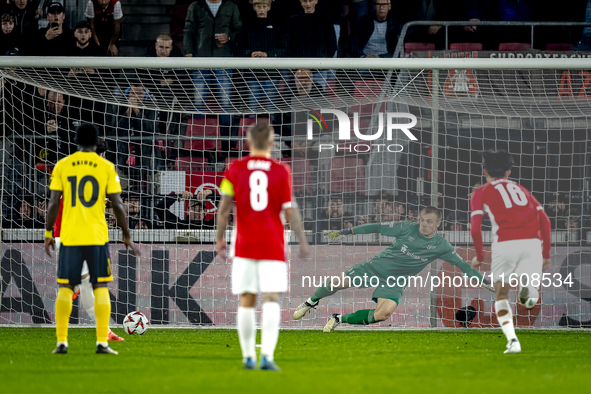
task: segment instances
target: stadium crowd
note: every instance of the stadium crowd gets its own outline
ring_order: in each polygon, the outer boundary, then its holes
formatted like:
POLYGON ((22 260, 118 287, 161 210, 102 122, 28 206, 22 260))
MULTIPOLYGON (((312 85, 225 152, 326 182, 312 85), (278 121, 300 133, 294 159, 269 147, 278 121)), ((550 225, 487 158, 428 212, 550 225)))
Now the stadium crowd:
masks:
MULTIPOLYGON (((188 149, 182 138, 189 122, 204 117, 171 110, 176 102, 192 102, 198 112, 211 103, 210 92, 216 92, 217 103, 222 110, 241 100, 247 113, 266 112, 276 126, 276 132, 284 136, 296 135, 292 127, 298 114, 280 114, 273 105, 280 95, 285 100, 308 96, 321 97, 327 93, 329 80, 336 81, 337 93, 352 88, 338 82, 349 78, 329 71, 297 70, 290 76, 281 71, 222 70, 161 70, 139 71, 118 80, 116 94, 128 105, 104 104, 4 79, 1 100, 8 129, 34 138, 15 138, 12 150, 17 162, 48 172, 52 163, 75 151, 74 133, 80 122, 90 122, 98 126, 106 142, 107 158, 129 177, 145 178, 145 169, 162 170, 173 169, 177 158, 199 156, 206 163, 221 164, 245 150, 239 141, 224 140, 213 149, 188 149), (238 84, 249 86, 238 94, 238 84)), ((184 31, 180 36, 163 31, 146 50, 147 57, 340 57, 373 58, 393 56, 403 24, 410 21, 474 21, 474 25, 449 28, 449 42, 479 42, 486 49, 496 50, 501 42, 530 42, 530 28, 485 27, 476 25, 478 21, 591 21, 591 1, 570 0, 557 7, 547 7, 543 2, 503 0, 472 1, 468 0, 397 2, 390 0, 213 0, 201 0, 193 2, 177 1, 178 10, 187 5, 183 26, 171 25, 171 32, 184 31)), ((8 0, 0 6, 0 55, 41 56, 119 56, 124 16, 119 0, 89 0, 84 6, 85 21, 66 21, 64 4, 54 1, 8 0)), ((131 229, 162 228, 213 228, 213 215, 206 213, 207 201, 216 203, 217 194, 190 196, 183 191, 159 198, 146 197, 146 191, 128 187, 126 202, 131 229), (175 203, 188 200, 185 218, 172 215, 169 208, 175 203)), ((426 204, 416 196, 395 199, 391 192, 381 190, 372 194, 369 209, 360 216, 351 200, 339 195, 325 196, 325 208, 312 218, 319 224, 307 229, 330 230, 350 227, 365 223, 417 219, 419 209, 426 204)), ((4 210, 4 228, 42 228, 45 212, 46 196, 35 196, 22 185, 19 198, 12 199, 4 210)), ((566 43, 576 50, 589 50, 591 46, 591 28, 548 27, 536 33, 534 48, 545 49, 547 44, 566 43)), ((580 212, 555 199, 545 206, 555 229, 581 229, 580 212)), ((436 49, 445 49, 444 30, 440 24, 410 28, 404 42, 433 43, 436 49)), ((468 229, 467 206, 461 209, 449 208, 444 220, 445 230, 464 231, 468 229)), ((279 156, 315 158, 307 142, 289 140, 279 147, 279 156)), ((70 69, 67 76, 81 86, 89 84, 102 69, 70 69)), ((221 136, 238 136, 238 118, 223 114, 219 119, 221 136)))

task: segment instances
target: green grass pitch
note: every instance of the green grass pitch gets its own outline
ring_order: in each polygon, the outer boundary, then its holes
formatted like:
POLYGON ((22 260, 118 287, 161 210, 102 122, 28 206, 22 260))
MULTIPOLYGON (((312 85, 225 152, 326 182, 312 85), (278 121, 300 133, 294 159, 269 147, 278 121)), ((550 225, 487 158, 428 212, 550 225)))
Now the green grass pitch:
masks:
POLYGON ((281 332, 275 358, 282 372, 248 371, 242 369, 240 348, 235 330, 217 329, 151 329, 143 336, 126 336, 126 342, 110 343, 119 352, 118 356, 94 354, 94 329, 70 329, 68 355, 51 355, 55 344, 55 330, 51 328, 0 328, 0 385, 2 393, 136 393, 437 393, 568 393, 591 392, 591 333, 583 331, 518 331, 523 351, 517 355, 504 355, 505 340, 500 331, 462 329, 446 331, 356 331, 338 330, 330 334, 308 330, 303 331, 289 330, 281 332))

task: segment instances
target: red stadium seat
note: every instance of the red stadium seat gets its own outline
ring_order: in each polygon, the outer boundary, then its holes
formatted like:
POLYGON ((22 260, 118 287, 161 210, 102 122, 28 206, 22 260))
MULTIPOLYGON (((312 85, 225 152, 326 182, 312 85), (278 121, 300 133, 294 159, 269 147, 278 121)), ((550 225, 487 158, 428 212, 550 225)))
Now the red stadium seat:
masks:
POLYGON ((405 54, 408 54, 415 51, 426 51, 435 50, 435 44, 433 43, 411 42, 406 42, 404 45, 405 50, 405 54))
POLYGON ((500 43, 498 49, 500 51, 526 51, 531 49, 531 44, 527 43, 500 43))
POLYGON ((573 51, 573 45, 569 43, 550 43, 546 45, 546 50, 549 51, 573 51))
POLYGON ((286 163, 291 166, 292 178, 292 187, 294 194, 301 195, 305 194, 308 195, 313 195, 314 186, 312 178, 312 173, 310 161, 304 158, 297 157, 295 158, 282 158, 280 162, 286 163))
POLYGON ((463 51, 467 52, 472 51, 482 51, 483 47, 484 46, 480 43, 451 43, 450 46, 450 50, 455 51, 463 51))
POLYGON ((198 172, 204 172, 209 171, 208 160, 207 158, 195 157, 178 157, 175 162, 175 171, 198 172))
POLYGON ((365 169, 362 159, 350 158, 340 158, 338 157, 331 160, 331 164, 329 184, 329 191, 332 193, 352 193, 357 192, 365 195, 365 169))
POLYGON ((204 151, 202 150, 221 150, 221 141, 216 137, 219 137, 219 123, 218 119, 210 118, 195 119, 191 118, 188 120, 186 136, 193 138, 185 140, 185 149, 204 151))

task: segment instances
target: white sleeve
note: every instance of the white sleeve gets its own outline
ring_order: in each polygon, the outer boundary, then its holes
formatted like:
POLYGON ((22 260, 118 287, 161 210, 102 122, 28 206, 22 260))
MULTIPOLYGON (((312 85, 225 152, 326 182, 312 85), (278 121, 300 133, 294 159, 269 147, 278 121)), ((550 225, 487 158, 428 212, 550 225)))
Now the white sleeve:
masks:
POLYGON ((122 18, 123 16, 121 5, 121 3, 120 1, 115 4, 113 16, 114 20, 118 20, 122 18))
POLYGON ((85 17, 89 18, 93 18, 95 17, 94 8, 92 0, 89 0, 86 7, 85 14, 84 12, 85 17))

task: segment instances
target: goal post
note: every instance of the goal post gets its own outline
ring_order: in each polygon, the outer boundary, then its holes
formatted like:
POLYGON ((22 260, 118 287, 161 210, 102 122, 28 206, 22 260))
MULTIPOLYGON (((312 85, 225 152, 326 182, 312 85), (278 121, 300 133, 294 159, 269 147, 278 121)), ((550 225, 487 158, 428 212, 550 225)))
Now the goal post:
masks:
MULTIPOLYGON (((538 328, 585 327, 591 324, 588 285, 591 281, 591 223, 590 219, 591 167, 590 100, 591 58, 451 58, 350 59, 138 58, 0 57, 0 103, 2 110, 2 232, 0 324, 54 323, 56 258, 46 257, 43 248, 43 226, 50 174, 57 160, 77 150, 72 137, 80 122, 94 122, 106 143, 106 157, 115 163, 121 179, 133 237, 143 251, 140 259, 126 253, 107 206, 114 279, 110 287, 112 298, 112 324, 119 323, 128 312, 141 309, 154 324, 234 326, 238 299, 230 291, 230 262, 215 256, 215 216, 224 169, 234 160, 248 155, 247 129, 262 119, 271 123, 276 134, 271 156, 291 165, 293 191, 301 211, 312 254, 301 261, 295 236, 287 229, 290 290, 281 297, 282 327, 321 327, 331 313, 346 313, 374 307, 371 289, 344 290, 326 299, 301 321, 291 320, 292 310, 328 277, 338 277, 356 263, 369 260, 396 240, 377 234, 347 236, 340 244, 329 244, 324 236, 330 230, 376 222, 416 221, 419 210, 428 205, 441 206, 445 218, 439 230, 467 262, 474 256, 469 229, 469 195, 482 180, 481 153, 484 149, 507 149, 516 159, 511 178, 527 187, 542 203, 552 219, 552 268, 541 290, 541 303, 531 311, 516 307, 516 326, 538 328)), ((460 307, 473 306, 477 314, 471 327, 495 327, 492 292, 461 282, 462 272, 438 259, 405 285, 404 297, 391 318, 375 326, 403 328, 460 327, 454 315, 460 307)), ((75 305, 73 321, 82 324, 91 323, 81 305, 75 305)), ((484 238, 490 262, 491 225, 485 223, 484 238)), ((490 263, 480 270, 489 275, 490 263)))

